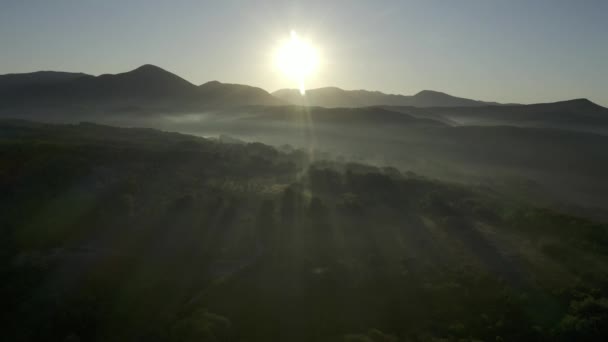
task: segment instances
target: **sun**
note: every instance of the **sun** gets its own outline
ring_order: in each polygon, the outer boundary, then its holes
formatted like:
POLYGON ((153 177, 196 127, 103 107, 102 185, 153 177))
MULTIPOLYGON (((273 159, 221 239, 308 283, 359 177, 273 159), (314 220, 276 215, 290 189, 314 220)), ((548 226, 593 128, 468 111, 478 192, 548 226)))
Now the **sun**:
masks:
POLYGON ((307 41, 299 37, 295 31, 291 31, 291 39, 284 41, 277 51, 276 56, 276 66, 288 77, 297 82, 302 95, 305 95, 305 80, 315 72, 318 66, 318 54, 316 49, 307 41))

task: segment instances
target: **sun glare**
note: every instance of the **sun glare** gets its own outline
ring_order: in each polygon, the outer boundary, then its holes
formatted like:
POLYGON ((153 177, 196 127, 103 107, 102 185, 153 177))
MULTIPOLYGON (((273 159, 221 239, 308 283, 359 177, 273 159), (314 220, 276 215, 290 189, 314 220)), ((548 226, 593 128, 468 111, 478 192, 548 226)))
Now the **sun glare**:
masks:
POLYGON ((289 78, 297 82, 301 94, 305 95, 305 81, 316 69, 318 65, 318 57, 317 50, 307 41, 300 38, 295 31, 291 31, 291 35, 290 39, 282 43, 277 52, 276 61, 278 68, 289 78))

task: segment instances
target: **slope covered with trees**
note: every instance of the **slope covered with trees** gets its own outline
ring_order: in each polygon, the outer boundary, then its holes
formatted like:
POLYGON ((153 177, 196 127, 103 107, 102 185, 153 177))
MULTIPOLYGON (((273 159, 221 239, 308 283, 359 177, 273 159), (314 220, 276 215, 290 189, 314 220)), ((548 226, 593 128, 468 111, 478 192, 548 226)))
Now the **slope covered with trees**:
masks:
POLYGON ((2 336, 9 341, 389 341, 488 340, 595 341, 608 337, 608 233, 606 225, 509 200, 488 189, 440 182, 397 169, 323 160, 287 147, 279 150, 259 143, 235 144, 146 129, 125 129, 92 124, 47 125, 18 121, 0 122, 0 254, 2 336))

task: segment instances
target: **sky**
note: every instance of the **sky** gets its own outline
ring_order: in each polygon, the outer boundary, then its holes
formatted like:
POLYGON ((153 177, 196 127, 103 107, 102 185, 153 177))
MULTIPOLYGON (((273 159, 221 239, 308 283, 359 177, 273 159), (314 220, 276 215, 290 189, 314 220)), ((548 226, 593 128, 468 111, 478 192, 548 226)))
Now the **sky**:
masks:
POLYGON ((0 0, 0 74, 48 70, 85 72, 93 75, 124 72, 145 64, 155 64, 198 85, 211 80, 259 86, 269 91, 299 87, 277 69, 274 56, 280 41, 289 38, 291 29, 312 43, 319 52, 320 66, 306 81, 307 87, 337 86, 346 89, 364 89, 410 95, 425 89, 441 91, 457 96, 489 101, 525 103, 547 102, 578 98, 586 98, 608 107, 608 0, 564 0, 356 1, 205 1, 183 0, 171 1, 149 0, 0 0))

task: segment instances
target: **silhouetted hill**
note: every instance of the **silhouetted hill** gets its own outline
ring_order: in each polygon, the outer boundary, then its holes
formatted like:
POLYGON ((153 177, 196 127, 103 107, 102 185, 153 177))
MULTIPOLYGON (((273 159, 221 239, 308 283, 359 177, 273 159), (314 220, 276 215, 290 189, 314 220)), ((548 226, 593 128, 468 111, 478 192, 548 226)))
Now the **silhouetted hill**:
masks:
POLYGON ((60 78, 56 81, 50 79, 46 82, 30 83, 23 86, 6 88, 0 91, 0 105, 5 107, 34 108, 58 107, 60 108, 86 105, 98 108, 118 106, 147 106, 163 104, 176 104, 195 100, 198 92, 196 86, 181 78, 156 66, 145 65, 132 71, 116 74, 106 74, 95 77, 91 76, 60 78))
POLYGON ((424 90, 412 96, 389 94, 376 91, 358 90, 345 90, 335 87, 327 87, 308 90, 303 97, 297 89, 281 89, 271 94, 290 103, 298 105, 310 106, 333 107, 360 107, 386 105, 397 106, 413 106, 418 107, 457 106, 470 107, 490 105, 496 105, 499 103, 478 101, 464 98, 456 97, 440 92, 424 90))
POLYGON ((25 109, 69 108, 120 109, 160 109, 167 111, 195 110, 212 106, 269 105, 282 103, 262 89, 241 85, 212 82, 199 87, 172 73, 153 65, 144 65, 131 71, 117 74, 106 74, 95 77, 83 74, 60 73, 46 72, 40 73, 0 76, 0 107, 8 109, 16 108, 25 109))
POLYGON ((574 99, 574 100, 526 105, 515 105, 468 107, 439 107, 425 108, 384 106, 384 108, 422 118, 427 118, 453 124, 468 125, 474 124, 491 125, 497 124, 519 126, 549 126, 567 129, 578 129, 591 128, 600 129, 608 127, 608 109, 598 105, 586 99, 574 99))
POLYGON ((130 101, 139 99, 144 100, 163 100, 192 99, 196 97, 197 92, 195 86, 189 82, 178 76, 158 67, 151 65, 145 65, 128 72, 113 75, 109 74, 101 75, 95 78, 89 78, 85 80, 77 80, 71 85, 76 93, 92 99, 118 99, 130 101))
POLYGON ((49 71, 37 71, 39 72, 25 73, 21 73, 0 75, 0 90, 11 88, 17 88, 27 86, 48 84, 69 81, 84 77, 92 77, 92 76, 82 73, 61 72, 49 71))
POLYGON ((436 125, 438 121, 451 125, 501 125, 558 127, 563 129, 592 131, 603 133, 608 125, 608 110, 585 99, 530 105, 504 105, 456 97, 440 92, 425 90, 411 96, 386 94, 376 91, 358 90, 348 91, 334 87, 311 89, 303 96, 296 90, 286 89, 277 91, 272 95, 260 88, 245 85, 224 83, 213 81, 197 86, 170 72, 153 65, 145 65, 124 73, 93 76, 87 74, 45 71, 23 74, 0 75, 0 114, 4 116, 34 118, 54 116, 85 116, 87 120, 95 121, 108 113, 149 113, 156 112, 174 114, 205 111, 209 109, 239 108, 246 106, 264 106, 264 108, 248 109, 266 116, 304 113, 301 109, 288 108, 287 103, 309 108, 308 113, 316 122, 349 123, 422 123, 436 125), (343 108, 376 107, 375 109, 354 111, 327 111, 317 107, 343 108), (416 119, 434 120, 423 122, 416 119), (286 108, 273 109, 277 106, 286 108))
POLYGON ((222 83, 218 81, 210 81, 199 86, 199 91, 203 99, 204 99, 210 103, 226 105, 234 104, 235 100, 238 100, 238 105, 280 105, 285 104, 283 101, 271 95, 266 91, 260 88, 246 85, 222 83))
POLYGON ((489 105, 499 105, 495 102, 487 102, 457 97, 441 92, 427 90, 423 90, 412 97, 412 105, 420 107, 432 107, 436 106, 440 107, 449 106, 475 107, 489 105))
MULTIPOLYGON (((361 125, 362 129, 369 129, 377 126, 392 125, 413 125, 446 126, 441 121, 424 118, 417 118, 411 115, 406 114, 377 107, 347 108, 341 107, 336 108, 293 106, 275 106, 269 107, 257 106, 238 109, 250 115, 245 119, 250 121, 271 122, 310 122, 311 125, 330 124, 341 125, 345 127, 356 125, 361 125)), ((223 115, 240 114, 228 109, 223 115)))

